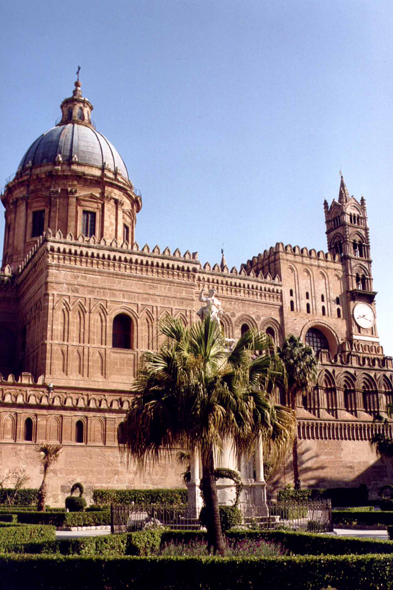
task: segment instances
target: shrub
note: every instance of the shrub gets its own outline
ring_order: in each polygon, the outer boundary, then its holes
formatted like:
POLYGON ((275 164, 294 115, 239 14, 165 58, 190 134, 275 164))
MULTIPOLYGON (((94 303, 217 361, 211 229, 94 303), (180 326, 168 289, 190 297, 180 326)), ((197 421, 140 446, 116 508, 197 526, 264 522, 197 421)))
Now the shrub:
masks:
POLYGON ((278 502, 289 501, 306 501, 310 499, 311 495, 311 489, 303 489, 297 490, 293 488, 289 483, 285 488, 278 491, 277 498, 278 502))
POLYGON ((71 496, 73 495, 66 497, 65 503, 65 507, 71 512, 79 512, 83 511, 86 507, 87 503, 85 499, 81 496, 71 496))
POLYGON ((311 500, 330 499, 333 507, 361 506, 368 503, 368 487, 364 484, 362 484, 355 488, 340 488, 318 489, 311 489, 311 500))
POLYGON ((380 509, 383 511, 393 511, 393 499, 384 499, 379 502, 380 509))
POLYGON ((9 545, 30 542, 35 540, 38 541, 46 541, 55 540, 55 528, 51 526, 31 525, 26 526, 18 526, 0 527, 0 552, 9 545))
POLYGON ((187 504, 188 496, 187 489, 162 489, 140 490, 135 489, 131 490, 123 490, 109 489, 107 490, 94 490, 93 495, 94 503, 98 505, 110 505, 111 503, 120 504, 129 504, 134 502, 136 504, 157 504, 174 505, 187 504))
POLYGON ((0 512, 0 522, 15 523, 17 522, 17 515, 15 514, 3 513, 2 515, 0 512))
MULTIPOLYGON (((219 506, 220 517, 221 525, 222 530, 224 533, 230 529, 242 523, 242 516, 240 510, 235 506, 219 506)), ((200 513, 200 517, 199 518, 200 522, 203 526, 207 526, 207 520, 206 509, 207 508, 203 507, 200 513)))
POLYGON ((71 496, 73 495, 76 490, 80 491, 79 492, 79 496, 82 497, 84 492, 84 486, 79 482, 77 482, 73 484, 71 488, 71 496))
POLYGON ((13 501, 13 505, 22 505, 26 506, 33 505, 37 503, 38 491, 37 489, 32 489, 26 488, 18 490, 15 495, 15 490, 11 488, 0 489, 0 505, 7 505, 10 498, 14 497, 13 501))
POLYGON ((194 590, 201 588, 208 590, 226 590, 235 586, 239 590, 248 590, 265 587, 297 590, 326 588, 330 586, 338 590, 381 589, 392 590, 393 565, 391 556, 374 555, 344 556, 294 556, 274 558, 208 558, 156 557, 145 558, 137 557, 96 557, 52 555, 5 555, 0 562, 0 580, 12 580, 13 586, 19 590, 75 590, 76 583, 79 590, 114 588, 118 590, 145 588, 152 590, 194 590))
POLYGON ((111 525, 111 516, 110 511, 102 511, 98 512, 71 512, 67 513, 63 512, 55 512, 51 513, 47 512, 22 512, 18 514, 18 522, 34 524, 44 524, 53 525, 57 528, 66 527, 89 526, 96 526, 111 525))
POLYGON ((333 523, 336 525, 342 525, 346 526, 357 525, 369 526, 382 525, 389 525, 393 524, 393 512, 389 511, 357 512, 342 510, 332 510, 333 523))

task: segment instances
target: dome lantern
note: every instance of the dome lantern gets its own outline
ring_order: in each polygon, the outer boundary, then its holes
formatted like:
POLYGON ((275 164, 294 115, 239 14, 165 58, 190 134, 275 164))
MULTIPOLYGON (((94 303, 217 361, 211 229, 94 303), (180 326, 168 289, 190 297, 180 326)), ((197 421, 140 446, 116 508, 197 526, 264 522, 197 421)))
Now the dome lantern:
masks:
POLYGON ((78 78, 74 85, 75 87, 71 97, 64 99, 60 106, 62 113, 61 121, 57 124, 60 126, 70 123, 75 123, 91 125, 91 112, 94 108, 88 99, 83 97, 81 89, 81 83, 79 79, 79 72, 78 74, 78 78))

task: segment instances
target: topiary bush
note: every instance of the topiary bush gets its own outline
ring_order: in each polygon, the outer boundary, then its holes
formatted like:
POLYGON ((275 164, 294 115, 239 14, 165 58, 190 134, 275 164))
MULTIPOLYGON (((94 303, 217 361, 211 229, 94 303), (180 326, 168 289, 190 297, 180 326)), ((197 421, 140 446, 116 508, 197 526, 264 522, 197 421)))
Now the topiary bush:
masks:
POLYGON ((70 512, 79 512, 83 511, 86 507, 87 503, 86 501, 83 497, 79 496, 68 496, 65 501, 65 506, 69 511, 70 512))

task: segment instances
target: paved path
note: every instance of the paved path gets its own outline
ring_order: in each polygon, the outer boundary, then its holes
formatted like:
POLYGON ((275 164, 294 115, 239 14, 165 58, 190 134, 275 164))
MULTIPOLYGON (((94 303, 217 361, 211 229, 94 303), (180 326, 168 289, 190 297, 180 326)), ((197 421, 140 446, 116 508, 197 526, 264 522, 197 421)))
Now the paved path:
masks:
POLYGON ((343 529, 334 529, 334 533, 340 536, 347 536, 365 538, 369 538, 381 540, 389 540, 387 530, 365 530, 343 529))

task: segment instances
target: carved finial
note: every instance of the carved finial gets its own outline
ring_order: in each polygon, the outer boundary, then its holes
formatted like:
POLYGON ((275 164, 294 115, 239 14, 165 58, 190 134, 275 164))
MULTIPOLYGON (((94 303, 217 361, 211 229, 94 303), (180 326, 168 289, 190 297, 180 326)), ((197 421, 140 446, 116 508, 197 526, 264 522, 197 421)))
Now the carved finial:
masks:
POLYGON ((224 248, 221 248, 221 254, 222 256, 220 266, 221 271, 225 271, 224 270, 227 266, 227 265, 224 253, 224 248))

